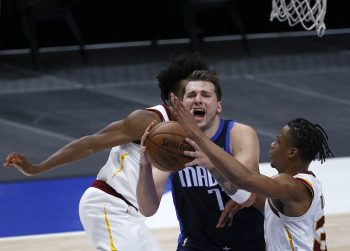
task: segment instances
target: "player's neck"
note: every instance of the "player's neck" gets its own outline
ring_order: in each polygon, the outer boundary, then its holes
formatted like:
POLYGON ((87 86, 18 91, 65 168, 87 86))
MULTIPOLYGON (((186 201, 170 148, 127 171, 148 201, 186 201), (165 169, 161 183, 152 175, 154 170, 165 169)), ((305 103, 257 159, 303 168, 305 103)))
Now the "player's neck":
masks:
POLYGON ((207 128, 203 128, 202 130, 205 135, 209 138, 212 138, 214 136, 218 129, 220 124, 220 117, 218 116, 217 115, 210 125, 207 128))
POLYGON ((299 163, 292 163, 286 167, 282 172, 283 173, 289 174, 289 175, 293 176, 299 173, 304 173, 308 171, 308 165, 299 163))

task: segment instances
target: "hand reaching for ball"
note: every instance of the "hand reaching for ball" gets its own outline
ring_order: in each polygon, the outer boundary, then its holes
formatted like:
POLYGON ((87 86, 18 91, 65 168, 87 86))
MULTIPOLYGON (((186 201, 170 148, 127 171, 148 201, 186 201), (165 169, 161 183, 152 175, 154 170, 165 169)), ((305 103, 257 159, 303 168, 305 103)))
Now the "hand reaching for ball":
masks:
POLYGON ((193 160, 192 158, 184 155, 184 151, 193 151, 194 149, 185 140, 188 136, 183 130, 179 124, 175 121, 165 121, 153 126, 148 129, 146 133, 142 138, 142 144, 146 148, 142 149, 144 155, 142 161, 148 160, 152 165, 162 171, 173 172, 178 171, 184 168, 185 164, 193 160))
POLYGON ((188 138, 185 138, 186 142, 190 144, 193 147, 194 151, 184 151, 184 155, 194 158, 191 162, 186 163, 186 167, 197 165, 199 165, 206 168, 210 171, 214 168, 214 165, 206 155, 194 141, 188 138))
POLYGON ((146 129, 142 137, 141 138, 141 144, 140 142, 141 148, 140 163, 140 168, 143 167, 151 166, 151 163, 147 156, 146 151, 147 150, 145 144, 145 140, 146 142, 148 135, 149 137, 150 130, 155 126, 156 122, 157 121, 153 121, 146 129))

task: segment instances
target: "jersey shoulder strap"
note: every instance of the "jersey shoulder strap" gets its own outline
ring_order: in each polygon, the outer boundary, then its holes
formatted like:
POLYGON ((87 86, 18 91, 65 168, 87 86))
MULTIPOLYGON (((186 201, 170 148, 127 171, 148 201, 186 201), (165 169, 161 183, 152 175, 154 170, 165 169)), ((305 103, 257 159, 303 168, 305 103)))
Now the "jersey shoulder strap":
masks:
POLYGON ((158 114, 162 120, 163 121, 168 121, 173 120, 172 117, 171 113, 169 109, 166 105, 162 104, 158 105, 147 108, 145 109, 154 112, 158 114))

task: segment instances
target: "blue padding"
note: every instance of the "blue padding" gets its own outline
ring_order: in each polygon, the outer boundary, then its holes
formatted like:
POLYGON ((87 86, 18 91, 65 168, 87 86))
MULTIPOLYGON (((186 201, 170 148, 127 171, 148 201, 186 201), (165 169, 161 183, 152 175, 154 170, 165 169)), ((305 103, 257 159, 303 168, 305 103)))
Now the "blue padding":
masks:
MULTIPOLYGON (((83 178, 56 179, 10 183, 4 183, 0 184, 0 237, 20 236, 38 234, 59 233, 64 232, 79 231, 83 230, 79 217, 79 202, 81 197, 84 192, 92 183, 95 177, 87 177, 83 178)), ((164 192, 171 191, 171 185, 168 179, 164 192)))
POLYGON ((0 184, 0 237, 16 236, 38 234, 53 233, 75 231, 79 231, 83 230, 78 213, 79 201, 86 188, 90 186, 95 177, 90 177, 86 178, 76 178, 34 181, 26 182, 6 183, 0 184))

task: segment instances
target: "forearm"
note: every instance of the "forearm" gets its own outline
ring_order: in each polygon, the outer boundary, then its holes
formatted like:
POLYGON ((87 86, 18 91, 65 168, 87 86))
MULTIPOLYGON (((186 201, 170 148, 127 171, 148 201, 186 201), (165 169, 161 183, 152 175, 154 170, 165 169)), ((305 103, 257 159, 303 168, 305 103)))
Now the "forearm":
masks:
POLYGON ((86 157, 98 151, 98 150, 94 148, 91 138, 87 136, 74 141, 73 141, 60 149, 54 153, 45 160, 36 166, 37 171, 36 173, 38 174, 69 163, 86 157))
POLYGON ((153 174, 151 165, 149 164, 145 166, 140 164, 139 175, 136 191, 137 198, 139 209, 142 214, 147 217, 154 215, 158 209, 160 203, 160 199, 158 195, 153 177, 153 174))
POLYGON ((231 182, 222 175, 217 169, 213 168, 212 168, 209 170, 211 174, 220 185, 222 187, 226 194, 231 195, 237 192, 237 187, 231 182))
POLYGON ((250 186, 250 177, 254 174, 233 157, 223 150, 209 139, 209 138, 197 135, 194 139, 198 145, 201 149, 207 156, 221 175, 225 177, 230 183, 235 185, 240 188, 255 192, 255 188, 250 186))
POLYGON ((244 207, 248 207, 252 205, 253 205, 254 202, 256 197, 254 193, 249 192, 242 189, 238 189, 238 187, 230 181, 223 176, 219 171, 215 169, 211 169, 210 171, 212 175, 221 186, 225 192, 232 200, 241 205, 244 207))

